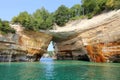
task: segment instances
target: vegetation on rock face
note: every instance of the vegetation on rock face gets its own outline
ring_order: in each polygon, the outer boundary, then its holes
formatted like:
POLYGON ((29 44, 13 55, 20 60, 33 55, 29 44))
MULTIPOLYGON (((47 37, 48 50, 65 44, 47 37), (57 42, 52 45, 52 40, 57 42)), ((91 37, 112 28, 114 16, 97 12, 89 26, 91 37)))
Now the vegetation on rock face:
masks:
POLYGON ((9 22, 7 21, 2 21, 0 18, 0 33, 4 34, 11 33, 15 33, 15 30, 13 29, 9 26, 9 22))
POLYGON ((37 10, 35 11, 37 12, 33 13, 33 21, 34 27, 35 25, 37 29, 45 29, 43 30, 47 29, 51 29, 53 27, 50 27, 54 24, 53 23, 54 18, 53 20, 53 15, 48 12, 45 8, 42 8, 37 10))
POLYGON ((17 16, 12 19, 12 23, 19 23, 21 24, 26 28, 24 29, 39 31, 37 30, 44 29, 42 30, 51 29, 54 24, 56 24, 60 26, 64 26, 69 20, 73 20, 82 18, 86 17, 84 18, 89 18, 89 19, 93 17, 93 16, 102 13, 100 12, 104 12, 116 9, 120 9, 120 0, 81 0, 82 4, 77 4, 70 8, 66 7, 65 5, 61 5, 56 11, 52 13, 48 12, 45 8, 42 8, 37 10, 32 14, 28 14, 27 12, 23 12, 21 13, 17 16))
POLYGON ((55 23, 58 25, 62 26, 69 21, 70 17, 69 8, 65 7, 67 6, 62 5, 55 11, 54 15, 55 19, 55 23))
POLYGON ((47 29, 51 29, 54 22, 53 15, 48 12, 45 8, 41 8, 41 9, 36 10, 36 12, 35 12, 31 15, 26 12, 22 12, 17 16, 12 19, 12 23, 19 23, 24 27, 26 28, 24 29, 37 31, 40 29, 44 29, 43 30, 47 29))
POLYGON ((80 15, 81 17, 82 13, 82 7, 79 5, 81 4, 78 4, 74 5, 74 6, 70 8, 70 12, 71 20, 73 20, 79 18, 80 15))
POLYGON ((104 11, 108 11, 116 9, 120 9, 120 0, 82 0, 82 7, 84 10, 84 15, 88 16, 88 19, 91 15, 91 17, 97 14, 99 14, 104 11))

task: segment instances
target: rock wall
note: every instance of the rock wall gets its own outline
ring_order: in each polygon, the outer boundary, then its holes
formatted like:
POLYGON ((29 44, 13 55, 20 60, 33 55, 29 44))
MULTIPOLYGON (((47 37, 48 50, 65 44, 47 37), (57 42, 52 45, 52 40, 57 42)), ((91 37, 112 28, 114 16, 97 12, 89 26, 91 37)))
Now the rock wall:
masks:
POLYGON ((71 57, 72 60, 76 55, 78 57, 73 59, 75 59, 86 60, 96 62, 120 62, 120 10, 116 10, 118 11, 113 11, 108 13, 102 14, 91 19, 87 20, 81 20, 75 21, 71 23, 70 23, 64 27, 59 28, 61 27, 56 28, 56 30, 51 33, 56 36, 53 37, 55 47, 55 51, 58 57, 58 59, 62 59, 66 58, 67 60, 66 55, 67 57, 71 57), (87 58, 86 56, 87 53, 87 58))
POLYGON ((46 52, 49 44, 52 38, 52 36, 41 32, 26 31, 22 32, 22 34, 19 38, 19 43, 22 49, 27 51, 28 53, 33 55, 36 54, 41 54, 41 55, 46 52))
POLYGON ((114 57, 114 59, 110 59, 113 58, 113 56, 120 55, 120 26, 119 21, 120 23, 120 17, 117 18, 110 22, 99 26, 98 27, 87 31, 79 35, 83 38, 82 39, 83 43, 87 50, 91 60, 95 62, 116 62, 120 60, 120 56, 117 60, 117 56, 116 58, 114 57))
POLYGON ((39 60, 39 59, 47 50, 48 44, 49 46, 50 41, 53 41, 53 44, 55 49, 55 53, 57 57, 57 59, 74 59, 87 61, 100 62, 120 62, 120 10, 116 10, 114 11, 113 11, 96 16, 91 19, 77 20, 70 23, 70 22, 63 27, 56 27, 55 30, 50 30, 37 32, 29 31, 24 31, 24 29, 19 25, 11 25, 12 28, 16 29, 16 34, 14 34, 0 35, 0 61, 17 61, 21 60, 34 61, 39 60), (25 57, 28 56, 27 58, 25 57))
POLYGON ((81 37, 77 36, 79 37, 72 37, 67 40, 61 41, 62 42, 57 41, 59 42, 54 42, 55 54, 56 52, 57 59, 63 59, 61 60, 65 59, 69 59, 82 60, 89 61, 88 56, 87 55, 86 57, 87 53, 84 47, 83 48, 83 43, 81 37))
MULTIPOLYGON (((42 55, 46 52, 49 44, 52 38, 52 36, 51 35, 40 32, 28 31, 26 31, 22 30, 24 31, 17 30, 19 31, 15 30, 17 31, 16 34, 12 34, 0 35, 0 61, 35 61, 39 60, 42 55)), ((17 29, 21 26, 15 25, 11 26, 14 27, 17 29)))

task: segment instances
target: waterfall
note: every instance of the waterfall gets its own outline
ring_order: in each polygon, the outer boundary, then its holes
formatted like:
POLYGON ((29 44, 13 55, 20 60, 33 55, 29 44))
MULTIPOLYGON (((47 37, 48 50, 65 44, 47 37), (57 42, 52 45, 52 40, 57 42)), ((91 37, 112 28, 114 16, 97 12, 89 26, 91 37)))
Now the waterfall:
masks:
POLYGON ((10 54, 9 57, 9 62, 13 61, 12 60, 12 54, 10 54))
POLYGON ((13 61, 12 60, 12 52, 11 50, 9 57, 9 62, 13 61))
POLYGON ((40 60, 42 62, 49 62, 50 60, 50 62, 54 60, 48 55, 50 54, 43 54, 43 55, 40 60))
POLYGON ((4 56, 4 54, 2 59, 4 59, 2 61, 4 62, 5 61, 4 56))

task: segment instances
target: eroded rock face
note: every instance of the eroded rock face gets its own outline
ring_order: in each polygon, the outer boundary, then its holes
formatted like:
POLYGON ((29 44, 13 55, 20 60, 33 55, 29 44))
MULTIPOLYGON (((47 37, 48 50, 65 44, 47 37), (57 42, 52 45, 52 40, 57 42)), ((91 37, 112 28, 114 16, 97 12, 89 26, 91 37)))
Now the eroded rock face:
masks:
POLYGON ((67 40, 61 41, 62 42, 57 41, 59 42, 54 42, 55 52, 58 60, 59 59, 63 59, 61 60, 66 59, 71 59, 82 60, 89 61, 88 56, 86 56, 87 54, 83 46, 83 43, 81 37, 72 37, 67 40))
POLYGON ((22 34, 19 38, 19 43, 22 49, 27 51, 28 53, 33 55, 36 54, 42 54, 46 52, 49 44, 52 38, 52 36, 41 32, 26 31, 25 31, 23 32, 22 33, 22 34))
MULTIPOLYGON (((68 58, 72 56, 72 60, 74 56, 73 55, 81 56, 82 57, 81 55, 86 55, 89 57, 90 61, 97 62, 120 62, 120 27, 120 10, 116 11, 115 11, 100 15, 89 20, 79 20, 65 26, 66 27, 59 28, 61 27, 56 28, 56 30, 51 33, 56 36, 53 37, 53 39, 55 43, 55 50, 58 57, 60 57, 60 59, 64 59, 64 56, 67 56, 69 54, 68 58), (64 35, 67 34, 66 36, 64 35), (62 31, 63 29, 63 33, 62 31), (63 34, 63 38, 62 36, 63 34), (58 39, 59 38, 61 39, 58 39)), ((87 58, 86 59, 87 61, 87 58)))
POLYGON ((52 36, 41 32, 25 31, 17 31, 17 34, 10 34, 4 35, 0 35, 0 46, 1 44, 0 49, 0 61, 34 61, 39 60, 42 55, 46 52, 49 44, 52 38, 52 36))
POLYGON ((30 61, 33 60, 37 60, 45 53, 50 42, 51 41, 53 41, 53 44, 55 49, 55 53, 57 57, 57 59, 74 59, 87 61, 100 62, 120 62, 120 10, 116 10, 118 11, 114 11, 107 13, 105 13, 88 20, 86 19, 82 20, 78 20, 68 24, 64 27, 58 27, 54 30, 44 31, 37 32, 29 31, 23 31, 20 26, 16 25, 15 25, 10 26, 17 30, 17 34, 0 35, 0 54, 5 58, 1 58, 0 56, 0 60, 1 60, 5 61, 3 59, 7 60, 6 57, 9 58, 15 58, 14 60, 20 60, 21 55, 23 54, 22 58, 26 59, 26 53, 28 56, 30 61), (16 58, 16 56, 18 56, 17 59, 16 58), (53 35, 53 39, 52 37, 53 35), (12 53, 12 57, 11 55, 12 53))
POLYGON ((101 22, 101 25, 99 25, 95 28, 88 30, 80 34, 80 35, 82 38, 83 43, 85 46, 88 52, 89 58, 90 56, 91 61, 98 62, 116 62, 113 60, 118 60, 119 63, 120 59, 120 58, 115 57, 115 55, 120 55, 120 22, 119 24, 120 20, 120 14, 115 14, 117 15, 114 15, 110 18, 106 20, 106 22, 104 21, 103 25, 101 22), (112 56, 112 60, 111 58, 112 56))

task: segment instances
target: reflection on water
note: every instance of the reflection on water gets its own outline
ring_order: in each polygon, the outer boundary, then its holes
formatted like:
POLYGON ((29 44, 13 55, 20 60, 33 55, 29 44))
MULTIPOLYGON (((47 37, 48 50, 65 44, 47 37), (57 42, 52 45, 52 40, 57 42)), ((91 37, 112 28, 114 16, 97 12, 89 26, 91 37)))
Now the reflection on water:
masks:
POLYGON ((45 76, 46 80, 54 80, 54 71, 55 73, 54 68, 53 62, 54 63, 52 58, 46 57, 42 57, 40 60, 41 63, 45 65, 44 67, 45 71, 45 76))
POLYGON ((120 64, 108 63, 91 63, 87 62, 73 61, 39 61, 41 62, 25 63, 13 63, 9 64, 5 63, 0 63, 0 80, 120 80, 120 64))
POLYGON ((52 58, 48 58, 42 57, 40 60, 40 62, 48 62, 48 61, 52 62, 54 60, 52 58))
POLYGON ((48 63, 48 65, 47 63, 45 67, 44 65, 45 69, 45 75, 47 80, 53 80, 54 78, 54 73, 55 75, 54 71, 55 73, 54 68, 54 67, 52 63, 48 63))

